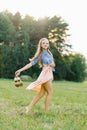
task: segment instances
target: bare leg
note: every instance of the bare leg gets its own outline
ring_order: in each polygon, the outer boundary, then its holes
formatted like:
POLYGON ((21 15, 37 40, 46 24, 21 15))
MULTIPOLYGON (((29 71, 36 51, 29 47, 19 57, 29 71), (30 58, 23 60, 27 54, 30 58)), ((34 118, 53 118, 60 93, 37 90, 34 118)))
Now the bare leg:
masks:
POLYGON ((41 90, 38 94, 33 100, 30 104, 30 105, 26 107, 26 114, 30 111, 35 104, 44 96, 45 92, 43 85, 42 84, 41 90))
POLYGON ((52 94, 52 80, 47 81, 44 85, 45 91, 46 89, 47 95, 45 101, 45 112, 47 112, 49 107, 50 101, 52 94))

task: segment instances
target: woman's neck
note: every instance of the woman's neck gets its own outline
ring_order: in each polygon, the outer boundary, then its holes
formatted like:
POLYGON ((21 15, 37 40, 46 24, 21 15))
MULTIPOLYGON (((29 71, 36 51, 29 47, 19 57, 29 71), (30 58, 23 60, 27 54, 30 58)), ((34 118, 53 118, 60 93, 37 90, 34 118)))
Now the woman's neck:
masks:
POLYGON ((42 51, 47 51, 47 49, 42 49, 42 51))

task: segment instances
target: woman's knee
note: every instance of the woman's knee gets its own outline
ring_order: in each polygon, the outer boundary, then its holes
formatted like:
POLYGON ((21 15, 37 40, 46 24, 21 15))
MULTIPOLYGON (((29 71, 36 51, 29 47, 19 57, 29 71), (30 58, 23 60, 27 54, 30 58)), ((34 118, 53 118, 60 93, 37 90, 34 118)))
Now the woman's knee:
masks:
POLYGON ((38 95, 41 97, 43 97, 45 95, 45 91, 44 88, 42 88, 38 95))
POLYGON ((38 96, 42 97, 46 94, 45 93, 44 91, 38 94, 40 95, 38 96))
POLYGON ((45 91, 46 91, 48 95, 52 95, 52 83, 53 82, 49 81, 45 84, 44 85, 45 91))
POLYGON ((52 94, 52 90, 48 91, 47 90, 47 95, 51 96, 52 94))

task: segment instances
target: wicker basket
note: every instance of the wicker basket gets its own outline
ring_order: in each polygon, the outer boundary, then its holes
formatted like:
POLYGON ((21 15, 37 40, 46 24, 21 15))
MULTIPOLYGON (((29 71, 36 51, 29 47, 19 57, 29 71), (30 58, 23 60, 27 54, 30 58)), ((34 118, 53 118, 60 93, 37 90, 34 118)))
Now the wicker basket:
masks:
POLYGON ((15 86, 18 87, 22 87, 23 86, 23 82, 21 81, 20 77, 16 77, 14 78, 15 86))

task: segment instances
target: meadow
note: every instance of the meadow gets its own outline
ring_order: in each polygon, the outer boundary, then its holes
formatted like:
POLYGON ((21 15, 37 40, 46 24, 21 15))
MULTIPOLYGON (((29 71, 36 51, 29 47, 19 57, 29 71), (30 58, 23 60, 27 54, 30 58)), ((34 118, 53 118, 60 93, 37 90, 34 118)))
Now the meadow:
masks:
POLYGON ((49 110, 46 114, 44 111, 44 103, 45 97, 42 98, 33 108, 29 113, 27 116, 25 113, 25 107, 30 103, 32 99, 36 96, 37 92, 31 90, 31 91, 26 90, 27 85, 31 82, 24 82, 24 83, 23 87, 18 88, 14 86, 14 82, 13 80, 5 79, 0 79, 0 130, 87 130, 87 81, 85 81, 81 83, 72 82, 64 81, 53 81, 53 93, 49 110))

